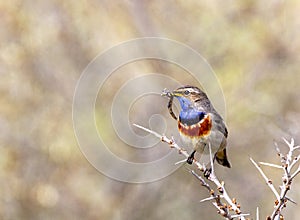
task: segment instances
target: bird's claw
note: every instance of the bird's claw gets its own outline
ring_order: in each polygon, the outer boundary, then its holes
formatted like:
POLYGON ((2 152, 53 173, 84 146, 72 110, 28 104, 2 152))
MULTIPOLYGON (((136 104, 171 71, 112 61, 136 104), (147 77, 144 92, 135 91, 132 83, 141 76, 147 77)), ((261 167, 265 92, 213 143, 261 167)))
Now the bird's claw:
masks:
POLYGON ((212 168, 206 168, 204 172, 204 177, 208 179, 212 171, 212 168))
POLYGON ((193 162, 195 153, 197 152, 194 150, 187 159, 187 161, 186 162, 191 165, 193 162))
POLYGON ((187 163, 191 165, 193 163, 194 157, 193 156, 189 156, 186 161, 187 163))

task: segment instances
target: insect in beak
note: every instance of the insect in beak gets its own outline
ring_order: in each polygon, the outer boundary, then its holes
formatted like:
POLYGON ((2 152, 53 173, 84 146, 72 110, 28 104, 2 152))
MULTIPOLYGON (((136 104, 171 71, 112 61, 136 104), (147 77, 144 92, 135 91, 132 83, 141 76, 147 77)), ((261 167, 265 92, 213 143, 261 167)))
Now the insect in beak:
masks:
POLYGON ((164 96, 168 97, 169 98, 168 107, 169 112, 174 119, 177 120, 177 116, 174 113, 172 108, 173 104, 173 102, 174 94, 168 90, 166 89, 164 89, 161 95, 164 96))

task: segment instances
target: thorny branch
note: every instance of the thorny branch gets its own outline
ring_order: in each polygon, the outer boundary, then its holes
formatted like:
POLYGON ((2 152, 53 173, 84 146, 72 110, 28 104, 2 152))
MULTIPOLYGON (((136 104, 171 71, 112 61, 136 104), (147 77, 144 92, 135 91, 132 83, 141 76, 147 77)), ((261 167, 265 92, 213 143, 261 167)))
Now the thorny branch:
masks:
MULTIPOLYGON (((263 162, 256 163, 251 157, 250 160, 261 174, 265 181, 276 197, 274 209, 271 215, 267 217, 267 220, 283 220, 284 218, 281 212, 286 206, 288 201, 294 203, 295 203, 292 199, 287 197, 287 193, 291 188, 292 181, 300 172, 300 165, 298 165, 297 170, 293 169, 300 159, 300 154, 294 155, 295 151, 300 149, 300 146, 295 146, 292 138, 290 143, 284 138, 285 143, 289 146, 289 151, 285 156, 280 150, 276 143, 275 143, 277 154, 281 161, 281 165, 263 162), (282 180, 282 184, 280 187, 280 192, 277 191, 273 184, 272 180, 268 178, 259 165, 267 166, 283 170, 282 180)), ((240 209, 240 205, 237 203, 235 198, 231 199, 229 195, 228 195, 224 186, 224 182, 219 181, 214 172, 214 168, 213 163, 211 163, 212 170, 208 180, 213 183, 214 183, 217 188, 217 192, 213 190, 210 184, 203 178, 193 170, 189 172, 196 177, 200 181, 201 185, 208 190, 210 197, 201 200, 200 202, 211 201, 213 205, 217 208, 219 214, 225 218, 231 220, 235 218, 242 220, 246 220, 244 216, 248 216, 250 214, 243 214, 240 209), (222 201, 226 200, 227 204, 222 201)), ((180 147, 173 139, 170 139, 164 135, 161 135, 156 132, 139 125, 135 124, 133 125, 152 134, 161 139, 161 141, 167 143, 172 148, 177 149, 179 154, 183 155, 186 158, 190 157, 188 153, 185 149, 180 147)), ((193 165, 194 163, 199 171, 204 172, 206 169, 205 165, 201 164, 194 158, 193 165)), ((257 207, 256 216, 256 220, 259 220, 259 210, 257 207)), ((212 153, 209 145, 211 161, 212 162, 212 153)))
MULTIPOLYGON (((212 169, 211 173, 208 179, 216 185, 218 192, 215 192, 209 184, 200 176, 194 171, 190 171, 201 183, 201 185, 207 189, 210 193, 210 197, 200 201, 204 201, 213 200, 213 204, 217 209, 219 214, 223 216, 226 219, 233 220, 231 219, 237 218, 241 220, 245 220, 245 216, 250 214, 242 214, 239 203, 238 205, 235 199, 231 199, 226 190, 224 186, 224 182, 220 182, 215 175, 213 167, 213 162, 211 165, 212 169), (224 199, 227 203, 221 201, 224 199)), ((156 132, 136 124, 133 125, 143 130, 152 134, 161 139, 161 141, 167 143, 170 147, 178 150, 179 154, 183 155, 186 158, 190 157, 187 151, 179 146, 173 139, 170 139, 164 135, 161 135, 156 132)), ((195 158, 192 164, 195 164, 198 170, 202 172, 206 170, 205 166, 200 164, 195 158)), ((210 150, 211 162, 212 160, 211 148, 210 150)))
POLYGON ((300 146, 295 146, 292 138, 290 143, 285 139, 283 139, 290 149, 286 155, 282 154, 276 143, 275 144, 277 154, 280 158, 281 162, 281 166, 274 164, 261 162, 260 164, 263 165, 283 169, 282 180, 282 185, 278 188, 280 188, 280 193, 276 190, 271 180, 267 178, 260 166, 251 158, 250 159, 255 166, 261 174, 265 180, 267 184, 274 194, 276 198, 275 203, 274 209, 271 215, 267 217, 267 220, 280 220, 284 218, 281 212, 286 206, 288 201, 295 203, 294 201, 287 197, 287 192, 291 189, 291 185, 293 180, 300 172, 300 164, 296 170, 297 171, 292 172, 292 168, 293 169, 300 158, 300 154, 293 156, 296 150, 300 149, 300 146))

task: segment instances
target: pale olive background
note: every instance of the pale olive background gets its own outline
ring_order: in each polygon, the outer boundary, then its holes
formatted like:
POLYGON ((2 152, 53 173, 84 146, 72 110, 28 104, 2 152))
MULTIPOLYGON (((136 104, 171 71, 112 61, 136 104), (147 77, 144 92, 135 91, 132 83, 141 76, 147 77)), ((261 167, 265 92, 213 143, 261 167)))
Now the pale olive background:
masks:
MULTIPOLYGON (((197 201, 209 196, 197 180, 188 173, 184 166, 168 177, 156 182, 144 184, 127 184, 110 179, 94 169, 81 152, 76 140, 72 123, 72 100, 76 84, 83 70, 95 56, 115 45, 134 38, 151 36, 169 38, 188 45, 203 55, 215 72, 224 93, 226 104, 226 122, 229 130, 228 151, 232 169, 216 168, 220 178, 224 180, 229 193, 238 200, 244 212, 250 212, 254 219, 256 207, 260 207, 261 219, 272 212, 274 201, 273 195, 249 160, 249 155, 258 161, 278 162, 273 145, 274 139, 285 149, 281 137, 294 137, 298 145, 300 141, 300 97, 299 93, 300 45, 300 2, 279 0, 261 1, 200 1, 196 0, 180 1, 72 1, 68 0, 24 1, 0 1, 0 113, 0 219, 7 219, 165 219, 221 219, 210 202, 201 204, 197 201)), ((193 78, 179 69, 165 64, 150 61, 128 67, 113 75, 103 88, 102 99, 97 101, 97 118, 102 127, 108 127, 105 137, 113 143, 120 141, 111 129, 110 119, 101 107, 103 103, 110 103, 116 92, 131 77, 152 72, 161 73, 172 76, 183 84, 193 84, 193 78)), ((297 219, 300 214, 298 207, 289 203, 284 212, 286 219, 297 219)), ((295 181, 289 196, 300 203, 299 176, 295 181)), ((264 169, 277 185, 280 181, 280 170, 264 169)), ((151 108, 151 104, 134 109, 138 116, 151 108)), ((167 119, 176 126, 167 113, 163 111, 167 119)), ((169 150, 166 145, 161 145, 164 153, 169 150)), ((118 152, 118 146, 112 145, 112 151, 118 152)), ((128 148, 127 158, 135 150, 128 148)))

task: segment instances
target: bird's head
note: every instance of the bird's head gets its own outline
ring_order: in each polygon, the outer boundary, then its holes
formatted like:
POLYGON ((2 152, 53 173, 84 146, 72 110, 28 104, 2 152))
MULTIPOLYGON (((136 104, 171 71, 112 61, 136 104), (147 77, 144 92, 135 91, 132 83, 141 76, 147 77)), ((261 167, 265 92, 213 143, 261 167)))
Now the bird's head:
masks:
POLYGON ((182 110, 184 111, 186 110, 194 107, 196 102, 200 102, 204 99, 207 99, 207 97, 205 93, 203 91, 196 87, 192 86, 182 86, 184 87, 180 87, 172 92, 172 95, 178 99, 180 103, 182 110))

